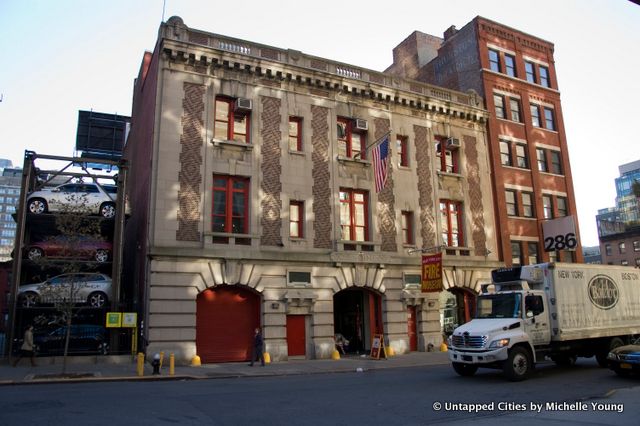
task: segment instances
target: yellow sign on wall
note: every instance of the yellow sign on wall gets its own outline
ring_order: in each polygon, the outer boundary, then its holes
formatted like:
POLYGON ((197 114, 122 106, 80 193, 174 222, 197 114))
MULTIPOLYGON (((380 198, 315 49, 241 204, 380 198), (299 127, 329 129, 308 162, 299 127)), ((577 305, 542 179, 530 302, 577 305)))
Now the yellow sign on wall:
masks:
POLYGON ((118 312, 108 312, 106 315, 106 327, 109 328, 114 328, 121 327, 122 317, 122 313, 118 312))

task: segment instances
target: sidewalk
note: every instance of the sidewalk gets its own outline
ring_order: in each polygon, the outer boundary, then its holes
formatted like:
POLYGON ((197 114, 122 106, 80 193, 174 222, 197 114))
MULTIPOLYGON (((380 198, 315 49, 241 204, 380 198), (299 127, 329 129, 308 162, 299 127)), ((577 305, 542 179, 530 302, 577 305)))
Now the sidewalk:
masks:
POLYGON ((39 384, 46 383, 151 380, 190 380, 222 378, 319 374, 364 371, 380 369, 449 364, 446 352, 414 352, 408 354, 395 356, 388 359, 375 360, 368 357, 344 357, 339 360, 322 359, 316 360, 293 359, 288 361, 274 362, 262 367, 257 363, 251 368, 247 362, 237 363, 205 364, 199 367, 183 366, 175 366, 175 375, 169 376, 168 356, 166 358, 160 375, 152 375, 152 368, 149 362, 145 364, 144 376, 137 376, 135 359, 130 356, 104 356, 68 357, 66 376, 61 378, 62 366, 62 357, 36 358, 37 366, 32 368, 28 359, 23 359, 17 367, 10 366, 5 358, 0 360, 0 385, 39 384))

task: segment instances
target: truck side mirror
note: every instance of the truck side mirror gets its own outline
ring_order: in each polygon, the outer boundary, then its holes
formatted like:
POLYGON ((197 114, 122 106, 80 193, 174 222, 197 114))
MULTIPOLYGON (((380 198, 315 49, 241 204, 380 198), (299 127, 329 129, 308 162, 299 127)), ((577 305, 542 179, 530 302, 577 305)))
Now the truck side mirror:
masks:
POLYGON ((533 311, 529 310, 527 310, 526 313, 526 317, 529 318, 533 318, 534 316, 534 315, 533 311))

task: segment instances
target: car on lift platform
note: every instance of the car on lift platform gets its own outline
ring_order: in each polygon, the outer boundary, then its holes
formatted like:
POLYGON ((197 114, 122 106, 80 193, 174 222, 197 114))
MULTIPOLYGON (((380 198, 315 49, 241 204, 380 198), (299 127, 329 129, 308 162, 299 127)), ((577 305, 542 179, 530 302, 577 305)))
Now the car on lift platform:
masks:
POLYGON ((18 300, 21 307, 30 308, 40 304, 53 303, 66 298, 73 302, 81 304, 86 304, 93 308, 101 308, 106 307, 112 296, 112 279, 105 274, 84 272, 80 273, 72 273, 59 275, 48 279, 40 283, 21 285, 18 292, 18 300))
POLYGON ((79 182, 81 183, 69 183, 61 185, 51 189, 45 188, 41 190, 30 193, 27 198, 27 203, 28 211, 33 214, 42 214, 50 212, 81 211, 85 211, 90 214, 96 214, 106 218, 115 218, 117 191, 117 186, 111 185, 79 182))

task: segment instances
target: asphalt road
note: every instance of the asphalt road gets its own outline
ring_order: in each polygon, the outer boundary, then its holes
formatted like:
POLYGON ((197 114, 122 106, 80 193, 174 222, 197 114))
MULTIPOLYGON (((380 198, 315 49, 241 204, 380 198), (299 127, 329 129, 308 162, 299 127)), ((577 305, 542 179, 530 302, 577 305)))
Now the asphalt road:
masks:
POLYGON ((438 366, 345 373, 273 377, 161 382, 133 382, 27 385, 3 387, 0 402, 0 425, 112 425, 120 424, 151 425, 357 425, 495 424, 585 424, 637 425, 640 417, 640 404, 634 402, 640 394, 640 379, 620 379, 610 371, 598 368, 594 362, 586 360, 571 368, 560 368, 550 364, 541 365, 530 380, 518 383, 506 382, 499 371, 481 370, 473 378, 458 377, 449 366, 438 366), (623 389, 600 401, 614 389, 623 389), (631 397, 624 388, 635 388, 631 397), (592 402, 609 404, 593 407, 592 402))

